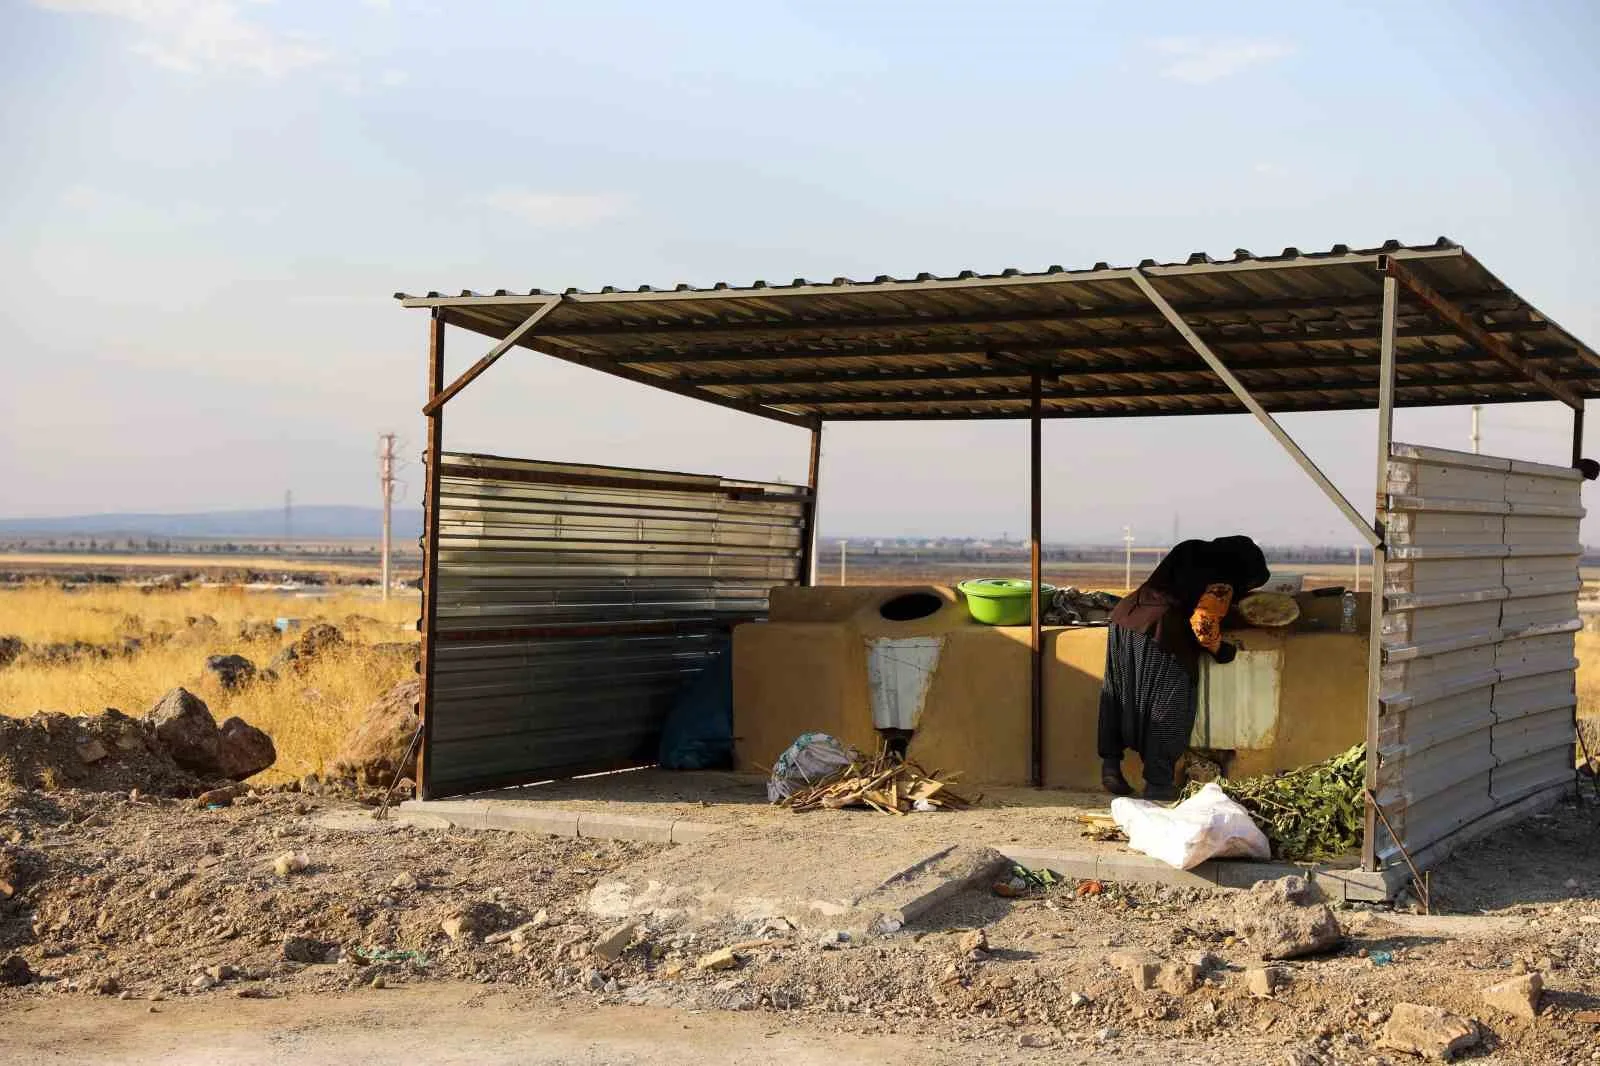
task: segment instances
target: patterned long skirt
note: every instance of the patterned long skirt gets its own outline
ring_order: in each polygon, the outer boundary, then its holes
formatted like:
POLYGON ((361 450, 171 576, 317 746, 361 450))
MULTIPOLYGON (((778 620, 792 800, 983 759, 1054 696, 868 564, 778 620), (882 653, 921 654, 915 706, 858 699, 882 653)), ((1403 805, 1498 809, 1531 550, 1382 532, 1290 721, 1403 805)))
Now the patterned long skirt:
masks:
POLYGON ((1140 753, 1146 783, 1171 784, 1176 761, 1188 747, 1196 715, 1196 681, 1176 656, 1162 649, 1153 638, 1115 625, 1109 628, 1107 657, 1099 709, 1098 753, 1102 759, 1120 760, 1127 749, 1140 753))

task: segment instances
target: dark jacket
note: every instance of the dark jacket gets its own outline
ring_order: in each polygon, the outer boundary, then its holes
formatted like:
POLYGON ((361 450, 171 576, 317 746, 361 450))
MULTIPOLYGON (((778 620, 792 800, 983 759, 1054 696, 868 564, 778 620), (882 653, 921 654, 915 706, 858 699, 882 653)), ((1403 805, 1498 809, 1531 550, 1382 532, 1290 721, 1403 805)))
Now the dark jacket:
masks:
MULTIPOLYGON (((1182 542, 1170 550, 1147 580, 1119 603, 1110 618, 1111 624, 1154 638, 1161 649, 1177 657, 1189 674, 1197 675, 1199 659, 1203 649, 1195 637, 1190 620, 1203 593, 1213 584, 1228 584, 1235 601, 1245 593, 1266 583, 1270 575, 1260 548, 1248 537, 1232 536, 1209 541, 1191 540, 1182 542)), ((1236 649, 1225 643, 1216 655, 1217 661, 1230 662, 1236 649)))

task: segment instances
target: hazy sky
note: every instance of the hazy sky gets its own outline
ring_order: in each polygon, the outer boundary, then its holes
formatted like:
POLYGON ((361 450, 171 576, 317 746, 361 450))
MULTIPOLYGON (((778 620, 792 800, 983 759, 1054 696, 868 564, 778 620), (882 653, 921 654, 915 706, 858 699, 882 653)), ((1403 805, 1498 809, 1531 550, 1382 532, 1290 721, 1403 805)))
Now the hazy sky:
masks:
MULTIPOLYGON (((1089 265, 1212 254, 1454 238, 1581 339, 1600 343, 1600 214, 1597 209, 1600 7, 1592 3, 741 3, 233 2, 229 0, 0 0, 0 516, 272 506, 288 487, 305 503, 374 503, 375 435, 390 428, 421 450, 426 314, 394 305, 392 291, 695 283, 1089 265)), ((1271 541, 1353 541, 1341 519, 1251 420, 1233 417, 1046 424, 1046 522, 1051 539, 1113 540, 1130 523, 1142 542, 1210 533, 1238 527, 1271 541)), ((794 480, 804 477, 804 432, 685 401, 518 350, 447 408, 447 447, 794 480)), ((824 474, 824 532, 1021 532, 1026 514, 1026 427, 1021 423, 830 427, 824 474)), ((1372 414, 1291 415, 1284 421, 1361 506, 1372 499, 1372 414)), ((1555 404, 1487 409, 1484 450, 1565 463, 1570 420, 1555 404)), ((1401 413, 1401 438, 1465 448, 1466 410, 1401 413)), ((477 359, 491 342, 451 330, 450 373, 477 359)))

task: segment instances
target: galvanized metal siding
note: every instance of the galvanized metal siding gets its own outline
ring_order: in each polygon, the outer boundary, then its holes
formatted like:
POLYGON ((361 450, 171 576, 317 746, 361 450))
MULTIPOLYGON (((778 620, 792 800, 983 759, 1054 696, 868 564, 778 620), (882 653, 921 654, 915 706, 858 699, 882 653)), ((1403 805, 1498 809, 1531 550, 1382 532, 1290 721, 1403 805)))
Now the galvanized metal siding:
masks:
POLYGON ((434 797, 502 784, 654 763, 662 724, 676 692, 726 640, 733 623, 765 616, 769 587, 798 580, 806 490, 702 476, 445 453, 439 498, 438 596, 424 789, 434 797))
MULTIPOLYGON (((1562 786, 1570 779, 1575 691, 1573 635, 1580 627, 1577 609, 1581 475, 1572 469, 1395 443, 1388 463, 1385 523, 1388 543, 1376 795, 1408 852, 1426 857, 1457 833, 1526 799, 1562 786)), ((1380 828, 1376 854, 1381 863, 1400 857, 1394 839, 1380 828)))

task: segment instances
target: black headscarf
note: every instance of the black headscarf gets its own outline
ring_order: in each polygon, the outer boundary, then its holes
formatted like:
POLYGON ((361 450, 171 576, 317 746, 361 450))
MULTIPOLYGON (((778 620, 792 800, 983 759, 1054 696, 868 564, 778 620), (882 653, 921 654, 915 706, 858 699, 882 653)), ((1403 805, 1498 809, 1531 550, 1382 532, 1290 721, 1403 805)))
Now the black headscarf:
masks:
POLYGON ((1160 562, 1144 585, 1175 599, 1190 611, 1210 584, 1227 582, 1233 589, 1235 598, 1266 583, 1270 575, 1263 553, 1251 538, 1240 534, 1208 541, 1186 540, 1173 547, 1160 562))
POLYGON ((1212 564, 1223 579, 1232 586, 1236 598, 1265 584, 1270 579, 1270 572, 1261 549, 1251 538, 1240 534, 1216 539, 1210 542, 1212 564))

